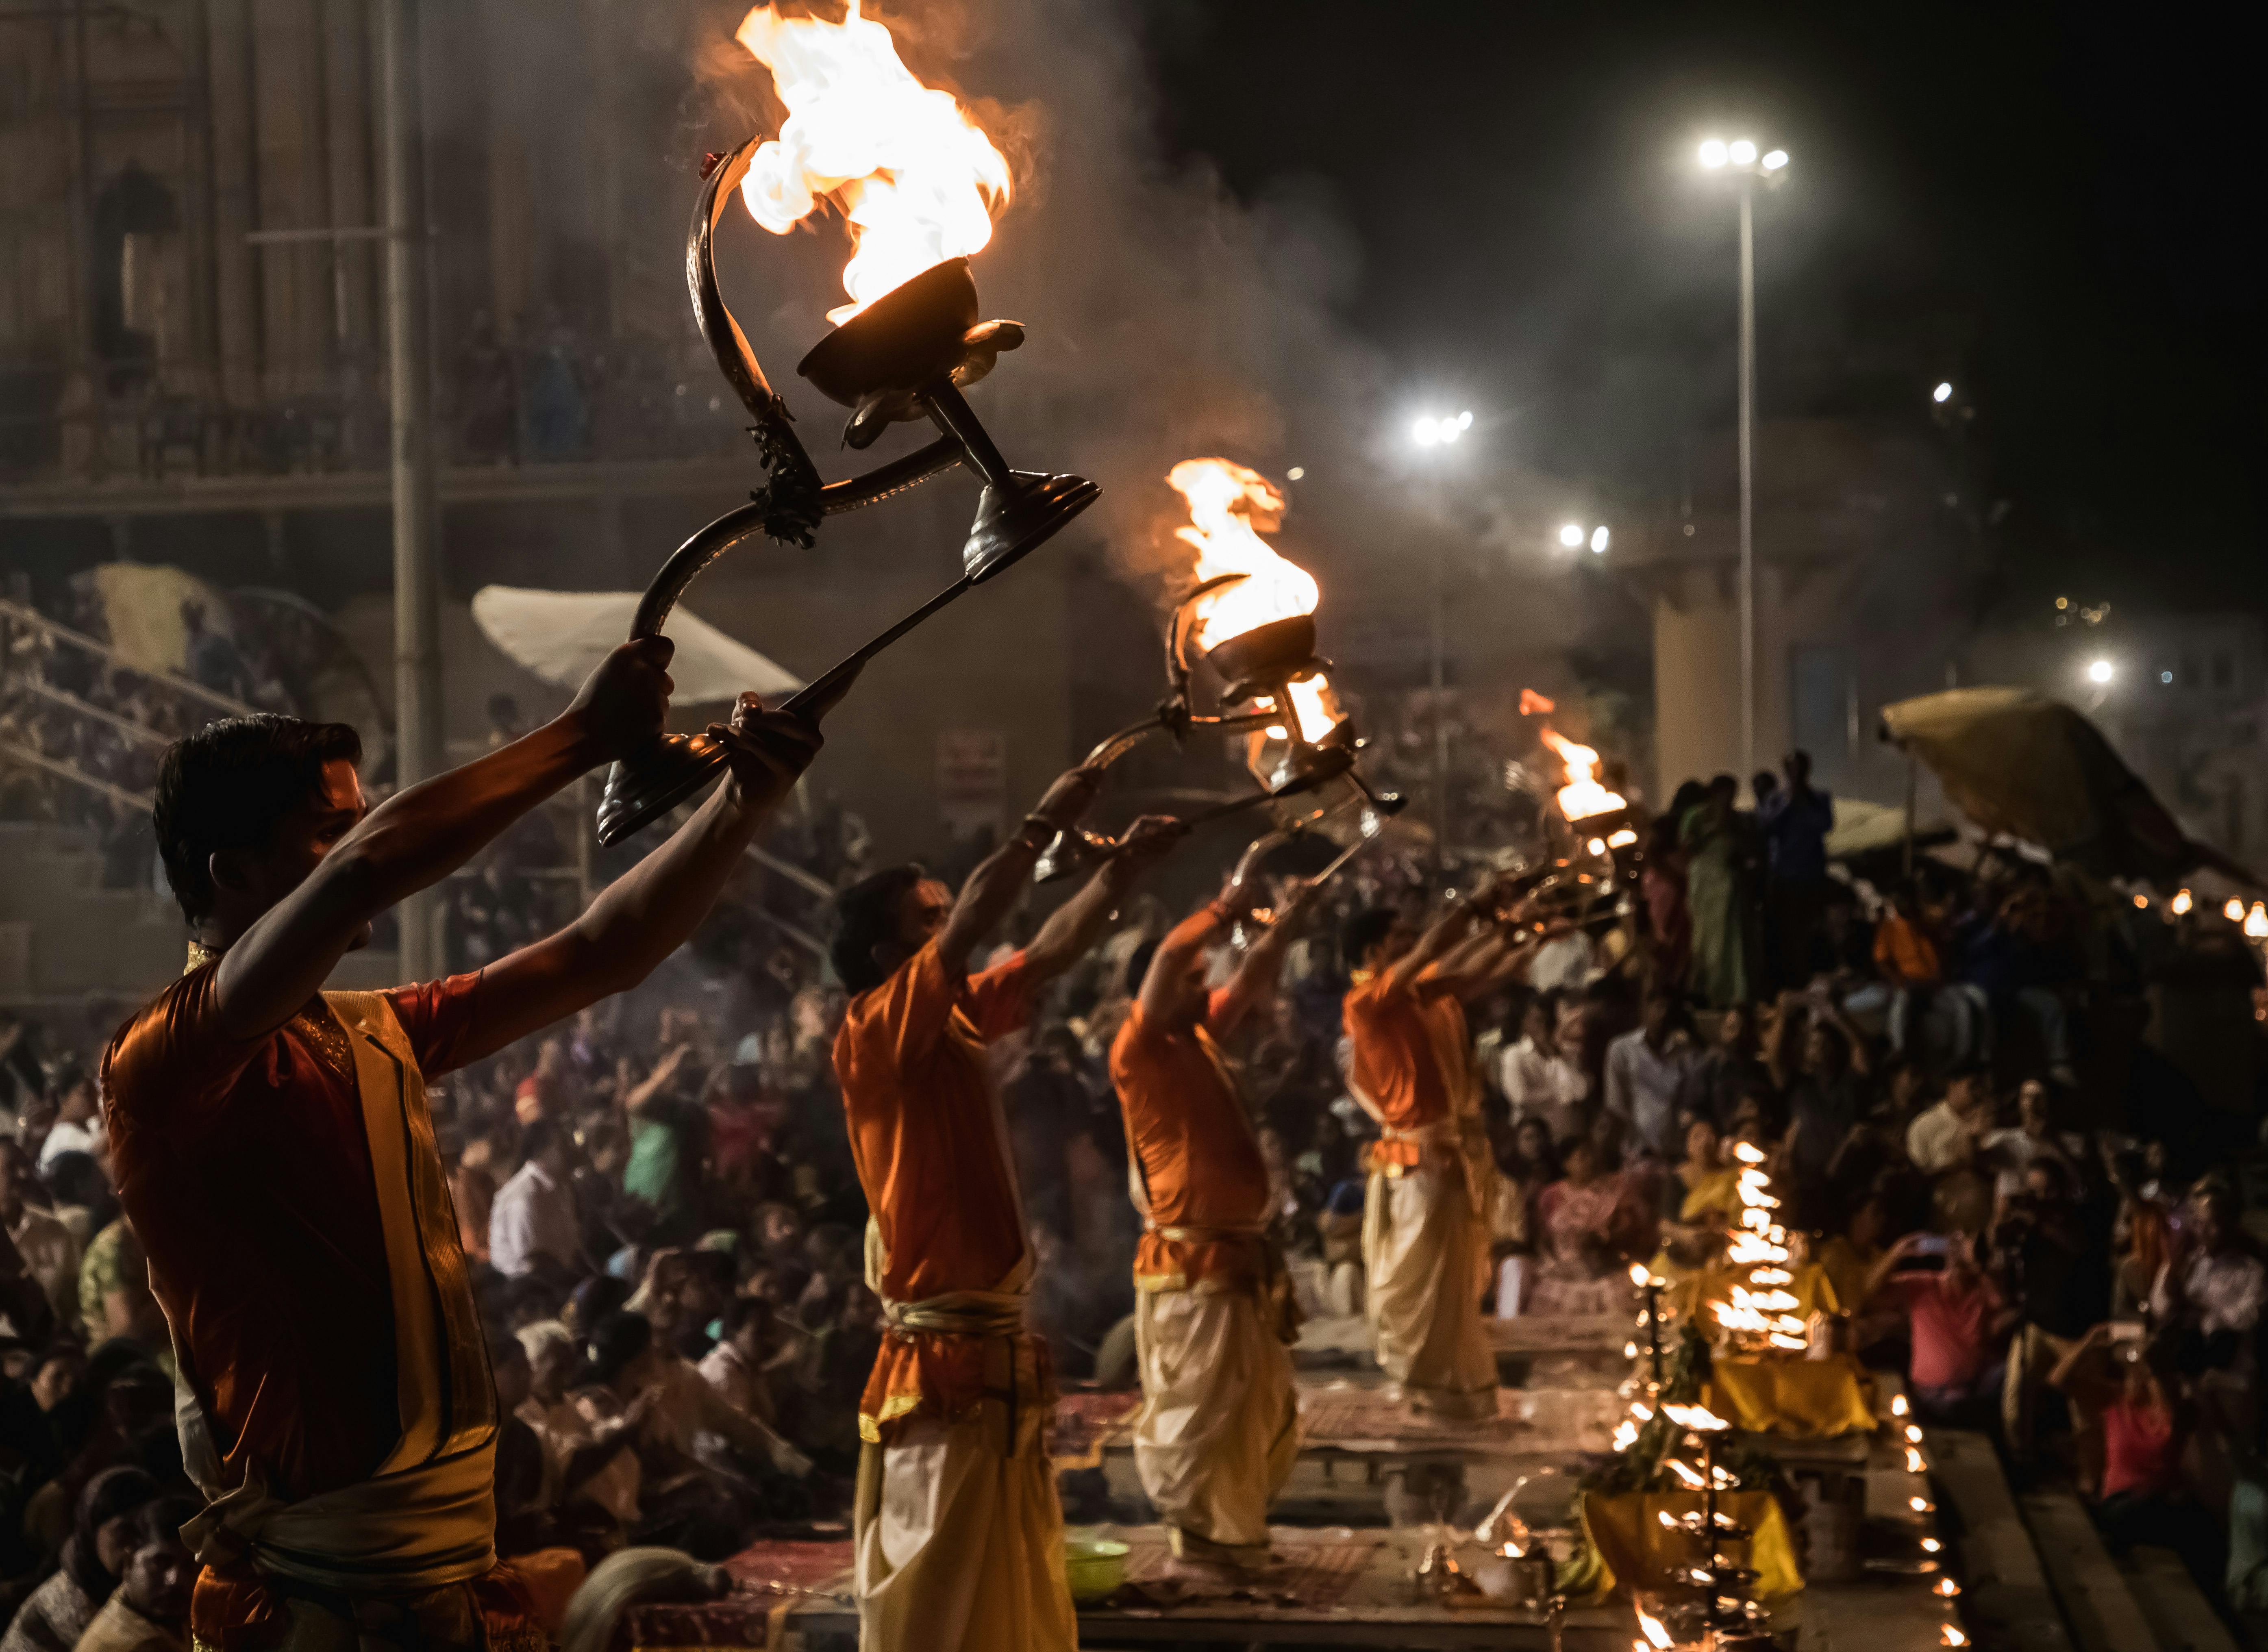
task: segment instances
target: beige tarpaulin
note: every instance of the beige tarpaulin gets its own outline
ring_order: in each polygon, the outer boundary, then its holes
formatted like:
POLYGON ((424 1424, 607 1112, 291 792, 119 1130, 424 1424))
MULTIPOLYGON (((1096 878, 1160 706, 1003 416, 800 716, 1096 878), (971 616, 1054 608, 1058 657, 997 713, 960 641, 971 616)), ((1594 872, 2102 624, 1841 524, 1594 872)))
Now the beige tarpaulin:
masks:
POLYGON ((2205 865, 2259 888, 2260 880, 2207 845, 2191 840, 2141 779, 2127 769, 2099 731, 2076 710, 2028 689, 1981 687, 1931 694, 1883 707, 1881 718, 1889 736, 1930 767, 1951 803, 1984 831, 2024 839, 2095 874, 2164 882, 2205 865))
MULTIPOLYGON (((624 639, 641 596, 637 592, 567 592, 490 586, 475 594, 470 608, 480 630, 513 660, 549 683, 570 690, 578 689, 607 653, 624 639)), ((788 693, 803 684, 771 660, 709 624, 681 605, 675 608, 663 630, 676 646, 669 668, 678 704, 728 702, 747 690, 770 696, 788 693)))
POLYGON ((180 569, 168 565, 109 564, 93 568, 89 577, 102 606, 113 647, 123 661, 144 670, 181 672, 187 668, 188 632, 181 611, 184 601, 195 601, 202 609, 205 630, 225 636, 235 635, 228 600, 210 586, 180 569))

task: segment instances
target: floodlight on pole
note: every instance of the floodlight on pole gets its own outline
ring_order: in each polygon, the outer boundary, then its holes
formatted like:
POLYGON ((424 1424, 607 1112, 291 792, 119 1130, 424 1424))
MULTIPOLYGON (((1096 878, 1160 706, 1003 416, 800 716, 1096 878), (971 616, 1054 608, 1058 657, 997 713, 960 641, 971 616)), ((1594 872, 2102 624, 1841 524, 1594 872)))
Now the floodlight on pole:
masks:
POLYGON ((1603 554, 1608 549, 1610 538, 1609 530, 1603 525, 1594 529, 1589 540, 1589 549, 1594 554, 1603 554))
POLYGON ((1585 536, 1583 528, 1579 525, 1571 523, 1563 526, 1559 530, 1558 536, 1560 544, 1570 549, 1579 548, 1583 542, 1585 536))
POLYGON ((1948 381, 1940 381, 1934 388, 1932 394, 1932 400, 1938 404, 1943 404, 1949 402, 1954 393, 1954 386, 1948 381))
POLYGON ((2112 662, 2106 659, 2096 659, 2089 663, 2086 670, 2088 679, 2097 685, 2107 684, 2112 681, 2115 672, 2112 662))
POLYGON ((1760 155, 1758 144, 1746 137, 1729 142, 1712 137, 1698 145, 1697 159, 1705 171, 1732 171, 1739 175, 1739 441, 1740 524, 1739 620, 1741 655, 1741 767, 1749 773, 1756 769, 1756 654, 1754 550, 1754 481, 1755 395, 1753 196, 1757 178, 1774 188, 1784 181, 1790 159, 1787 151, 1776 148, 1760 155))

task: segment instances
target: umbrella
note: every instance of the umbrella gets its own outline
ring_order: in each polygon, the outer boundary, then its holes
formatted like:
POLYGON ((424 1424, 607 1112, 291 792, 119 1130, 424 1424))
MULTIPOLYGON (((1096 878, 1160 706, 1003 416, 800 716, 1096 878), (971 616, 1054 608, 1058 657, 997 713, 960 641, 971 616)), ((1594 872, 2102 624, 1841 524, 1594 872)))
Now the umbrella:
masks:
MULTIPOLYGON (((481 631, 506 655, 548 683, 571 690, 579 687, 607 653, 626 638, 640 592, 570 592, 489 586, 476 593, 470 607, 481 631)), ((714 628, 681 604, 672 614, 666 631, 676 648, 669 667, 679 704, 727 702, 751 690, 769 697, 792 691, 803 685, 773 660, 714 628)))
POLYGON ((2025 839, 2097 876, 2166 884, 2203 865, 2253 887, 2262 887, 2259 878, 2209 846, 2189 838, 2145 783, 2124 764, 2099 730, 2076 710, 2024 688, 1982 687, 1942 691, 1887 705, 1881 712, 1885 735, 1929 765, 1950 801, 1984 831, 2025 839))

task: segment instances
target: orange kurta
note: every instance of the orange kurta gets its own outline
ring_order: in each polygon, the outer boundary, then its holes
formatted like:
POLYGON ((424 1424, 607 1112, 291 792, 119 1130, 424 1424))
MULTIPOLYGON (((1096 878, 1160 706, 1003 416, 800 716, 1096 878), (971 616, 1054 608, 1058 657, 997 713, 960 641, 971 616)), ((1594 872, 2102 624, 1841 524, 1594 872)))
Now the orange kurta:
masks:
POLYGON ((1410 1168, 1420 1162, 1420 1143, 1405 1138, 1433 1126, 1453 1126, 1463 1103, 1462 1089, 1469 1080, 1466 1022, 1462 1005, 1452 992, 1426 991, 1421 985, 1395 989, 1386 971, 1358 970, 1344 1002, 1342 1021, 1352 1044, 1352 1080, 1388 1133, 1372 1148, 1374 1165, 1410 1168))
MULTIPOLYGON (((1020 952, 982 973, 958 978, 946 970, 932 941, 884 983, 852 1000, 833 1049, 854 1157, 880 1249, 878 1289, 886 1304, 906 1304, 965 1292, 998 1293, 1028 1265, 1021 1206, 999 1101, 988 1069, 986 1044, 1023 1026, 1031 1014, 1030 973, 1020 952)), ((886 1337, 861 1403, 861 1434, 880 1440, 886 1424, 917 1412, 954 1420, 979 1405, 986 1385, 984 1339, 895 1325, 886 1337)), ((1020 1335, 1017 1367, 1036 1366, 1044 1386, 1044 1348, 1035 1339, 1020 1335)))
MULTIPOLYGON (((400 1556, 402 1572, 463 1579, 425 1589, 416 1610, 445 1641, 478 1636, 494 1648, 539 1646, 544 1638, 518 1572, 494 1561, 485 1479, 494 1434, 494 1395, 463 1252, 423 1098, 423 1074, 452 1068, 472 1025, 477 974, 375 994, 327 995, 276 1032, 254 1039, 232 1038, 217 1026, 215 965, 192 969, 120 1029, 103 1058, 101 1085, 121 1199, 149 1254, 152 1289, 167 1316, 198 1426, 189 1466, 210 1496, 239 1500, 249 1538, 217 1527, 195 1590, 190 1624, 198 1641, 227 1652, 269 1644, 284 1632, 286 1607, 271 1579, 251 1563, 263 1514, 335 1493, 351 1498, 372 1479, 427 1470, 426 1488, 455 1478, 466 1485, 430 1551, 400 1556)), ((312 1551, 301 1560, 319 1570, 332 1563, 312 1551)))
MULTIPOLYGON (((1148 1221, 1133 1268, 1138 1289, 1258 1289, 1264 1263, 1257 1244, 1229 1238, 1173 1237, 1170 1229, 1261 1230, 1269 1221, 1270 1192, 1267 1170, 1255 1133, 1207 1024, 1181 1030, 1153 1025, 1137 1003, 1119 1032, 1111 1054, 1111 1076, 1125 1117, 1129 1143, 1148 1206, 1148 1221)), ((1215 992, 1207 1022, 1224 997, 1215 992)))

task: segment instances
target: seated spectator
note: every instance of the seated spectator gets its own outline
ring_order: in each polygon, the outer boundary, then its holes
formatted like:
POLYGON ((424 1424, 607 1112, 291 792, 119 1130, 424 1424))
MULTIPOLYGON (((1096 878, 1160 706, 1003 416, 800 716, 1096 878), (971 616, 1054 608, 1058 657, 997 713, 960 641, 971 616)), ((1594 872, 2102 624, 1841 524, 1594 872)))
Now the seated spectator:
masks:
POLYGON ((1558 1145, 1563 1176, 1540 1192, 1536 1204, 1539 1263, 1523 1311, 1537 1315, 1594 1315, 1622 1312, 1630 1303, 1626 1252, 1633 1227, 1628 1185, 1621 1173, 1602 1174, 1599 1152, 1589 1136, 1576 1136, 1558 1145))
MULTIPOLYGON (((76 1337, 79 1331, 78 1274, 82 1258, 78 1243, 58 1216, 43 1207, 30 1155, 13 1139, 0 1137, 0 1227, 21 1262, 22 1268, 45 1295, 56 1330, 76 1337)), ((28 1339, 41 1335, 42 1326, 18 1325, 18 1333, 28 1339)))
POLYGON ((509 1278, 531 1273, 545 1262, 572 1273, 581 1260, 581 1228, 571 1184, 573 1143, 563 1124, 541 1116, 526 1125, 522 1136, 523 1162, 495 1196, 489 1228, 489 1250, 492 1266, 509 1278))
POLYGON ((2119 1553, 2140 1543, 2171 1548, 2180 1555, 2201 1587, 2212 1592, 2219 1583, 2224 1540, 2215 1520, 2195 1501, 2181 1467, 2192 1422, 2168 1339, 2145 1340, 2140 1324, 2101 1323, 2072 1346, 2048 1379, 2067 1399, 2100 1449, 2082 1458, 2081 1489, 2093 1501, 2095 1518, 2112 1552, 2119 1553))
POLYGON ((1640 1027, 1609 1043, 1605 1066, 1604 1112, 1622 1122, 1629 1150, 1665 1163, 1676 1157, 1679 1134, 1678 1106, 1695 1059, 1691 1037, 1683 1023, 1682 1006, 1664 993, 1649 993, 1642 1005, 1640 1027))
POLYGON ((1876 1265, 1862 1295, 1870 1302, 1879 1297, 1899 1303, 1906 1315, 1911 1348, 1910 1379, 1914 1412, 1925 1420, 1955 1427, 1975 1427, 1996 1411, 2005 1381, 2004 1339, 2021 1310, 2008 1305, 1978 1265, 1973 1242, 1967 1234, 1938 1236, 1911 1233, 1890 1247, 1876 1265), (1944 1263, 1941 1272, 1903 1267, 1933 1250, 1940 1250, 1944 1263))
POLYGON ((100 1159, 106 1149, 94 1071, 76 1058, 66 1058, 51 1070, 48 1088, 55 1109, 54 1118, 40 1150, 39 1167, 46 1171, 59 1155, 67 1153, 85 1153, 100 1159))
POLYGON ((190 1599, 199 1568, 181 1534, 181 1527, 201 1512, 202 1503, 185 1496, 153 1499, 135 1512, 135 1545, 122 1571, 120 1583, 77 1642, 78 1652, 188 1652, 190 1599))
POLYGON ((1514 1119, 1537 1118, 1554 1139, 1587 1131, 1590 1122, 1590 1081, 1576 1058, 1559 1040, 1564 1000, 1557 992, 1540 992, 1531 999, 1523 1011, 1519 1041, 1502 1051, 1498 1059, 1497 1080, 1514 1119))
POLYGON ((1756 1100, 1770 1113, 1777 1110, 1778 1089, 1756 1049, 1755 1018, 1751 1007, 1739 1003, 1722 1010, 1708 1047, 1698 1055, 1690 1075, 1685 1106, 1688 1110, 1710 1119, 1722 1133, 1734 1128, 1734 1115, 1743 1102, 1756 1100))
POLYGON ((136 1344, 147 1354, 171 1365, 170 1328, 148 1285, 148 1259, 129 1221, 122 1214, 103 1229, 87 1248, 79 1274, 79 1311, 88 1339, 96 1343, 122 1338, 136 1344))
POLYGON ((30 1594, 0 1640, 0 1652, 70 1652, 116 1589, 138 1545, 137 1511, 160 1495, 155 1478, 137 1466, 118 1466, 93 1476, 79 1494, 73 1526, 62 1548, 60 1568, 30 1594))
POLYGON ((2108 1271, 2091 1250, 2074 1202, 2075 1189, 2062 1155, 2047 1153, 2029 1162, 2021 1191, 2002 1200, 1991 1234, 1992 1269, 2021 1314, 2008 1351, 2003 1406, 2004 1442, 2017 1464, 2028 1464, 2034 1451, 2036 1402, 2051 1370, 2076 1342, 2108 1311, 2108 1271))
POLYGON ((737 1298, 723 1316, 724 1335, 698 1364, 699 1373, 725 1403, 742 1414, 777 1428, 780 1412, 771 1385, 772 1365, 783 1341, 773 1305, 760 1295, 737 1298))
POLYGON ((644 1420, 642 1407, 601 1420, 593 1420, 570 1394, 584 1364, 581 1353, 565 1324, 549 1322, 528 1326, 517 1334, 529 1361, 528 1392, 513 1413, 532 1429, 544 1451, 544 1476, 538 1502, 554 1514, 580 1508, 601 1515, 615 1527, 615 1542, 637 1519, 641 1472, 631 1439, 644 1420))
POLYGON ((2082 1147, 2076 1139, 2054 1132, 2051 1126, 2051 1094, 2045 1080, 2032 1077, 2020 1084, 2017 1094, 2018 1125, 1990 1131, 1981 1139, 1975 1159, 1979 1169, 1993 1176, 1995 1195, 2004 1199, 2023 1190, 2025 1169, 2043 1154, 2058 1159, 2075 1176, 2082 1147))
POLYGON ((1907 1132, 1907 1151, 1916 1169, 1934 1176, 1970 1165, 1984 1138, 1992 1128, 1994 1094, 1990 1071, 1980 1063, 1970 1063, 1956 1068, 1948 1077, 1946 1092, 1940 1103, 1917 1115, 1907 1132))

